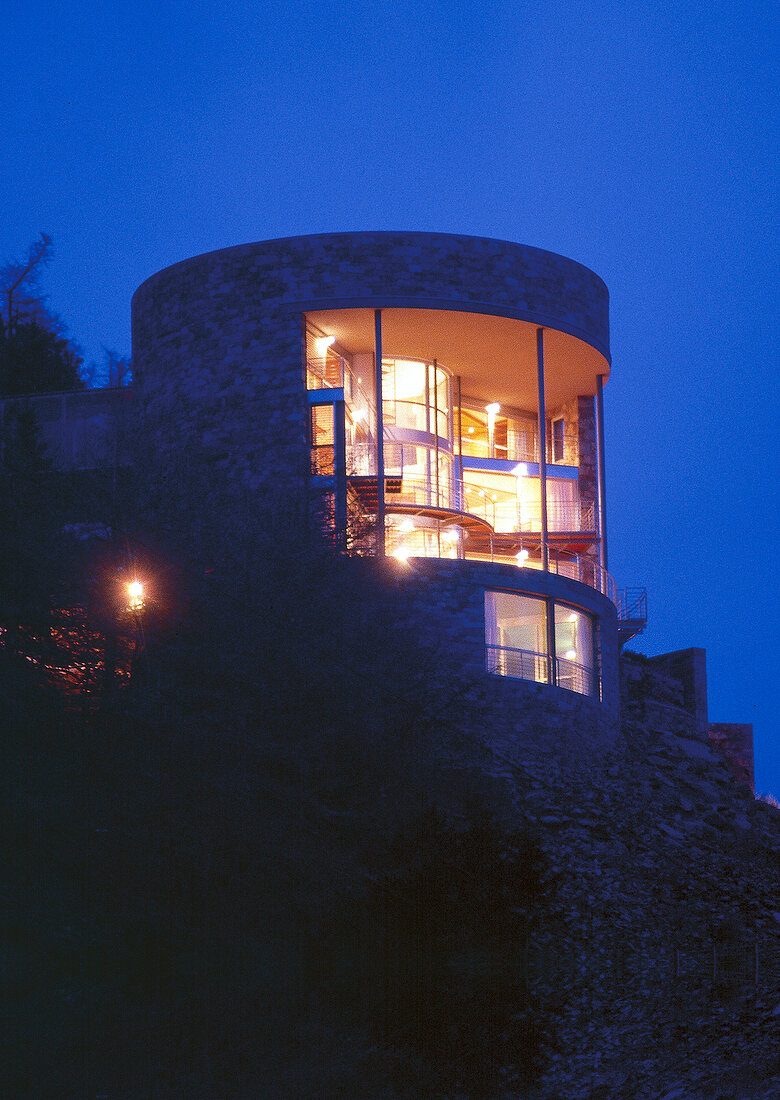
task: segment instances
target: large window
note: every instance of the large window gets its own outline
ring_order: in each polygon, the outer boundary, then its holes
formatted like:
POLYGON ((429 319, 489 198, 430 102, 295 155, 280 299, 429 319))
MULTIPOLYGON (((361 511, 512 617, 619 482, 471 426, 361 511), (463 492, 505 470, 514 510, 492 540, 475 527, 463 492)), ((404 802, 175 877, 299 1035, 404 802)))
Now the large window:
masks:
POLYGON ((486 662, 488 671, 495 674, 542 683, 552 683, 584 695, 599 696, 594 617, 576 607, 539 596, 487 590, 485 594, 485 622, 486 662), (548 623, 551 616, 553 627, 553 652, 550 652, 548 623))
POLYGON ((394 426, 401 429, 423 432, 451 441, 452 436, 450 424, 450 374, 442 367, 422 360, 394 359, 382 359, 382 382, 383 418, 385 426, 394 426))
POLYGON ((558 685, 583 694, 590 695, 595 694, 594 632, 592 616, 575 608, 556 602, 554 608, 555 637, 556 679, 558 685))
POLYGON ((547 639, 547 607, 545 599, 501 592, 485 591, 486 648, 489 671, 502 675, 541 682, 549 682, 549 665, 547 639))

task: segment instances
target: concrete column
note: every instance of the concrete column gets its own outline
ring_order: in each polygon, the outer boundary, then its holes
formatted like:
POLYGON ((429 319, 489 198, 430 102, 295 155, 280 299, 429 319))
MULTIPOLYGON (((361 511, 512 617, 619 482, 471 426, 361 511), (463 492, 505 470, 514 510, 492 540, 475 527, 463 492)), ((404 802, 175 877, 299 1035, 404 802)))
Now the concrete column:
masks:
POLYGON ((600 565, 607 572, 608 566, 606 524, 605 454, 604 445, 603 385, 604 375, 597 375, 597 397, 596 408, 597 430, 597 464, 598 486, 598 520, 600 565))
POLYGON ((549 571, 549 548, 546 489, 546 419, 544 377, 544 361, 543 328, 537 328, 537 377, 538 411, 539 460, 541 518, 541 538, 542 568, 545 572, 549 571))
POLYGON ((377 556, 385 557, 385 479, 383 423, 382 388, 382 341, 381 310, 377 309, 375 313, 375 380, 377 435, 377 535, 376 542, 377 556))
POLYGON ((335 402, 333 406, 334 430, 334 511, 336 544, 338 549, 346 551, 347 518, 346 440, 345 423, 345 403, 343 399, 335 402))

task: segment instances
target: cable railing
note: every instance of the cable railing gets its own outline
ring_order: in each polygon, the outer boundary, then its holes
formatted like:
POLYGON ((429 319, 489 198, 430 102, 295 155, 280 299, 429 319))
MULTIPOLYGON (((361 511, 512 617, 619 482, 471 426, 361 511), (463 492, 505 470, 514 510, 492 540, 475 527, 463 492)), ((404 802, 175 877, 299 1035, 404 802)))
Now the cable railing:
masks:
POLYGON ((598 677, 593 669, 563 657, 555 657, 556 685, 583 695, 593 696, 598 694, 598 677))
POLYGON ((562 657, 552 657, 546 653, 530 651, 503 646, 485 645, 486 670, 491 674, 538 683, 551 683, 551 671, 555 671, 555 685, 581 695, 594 696, 599 695, 599 677, 594 669, 562 657))
MULTIPOLYGON (((501 490, 490 490, 464 479, 460 486, 460 498, 464 504, 464 510, 488 520, 497 532, 539 532, 541 528, 541 504, 529 503, 518 498, 517 494, 501 490)), ((578 500, 561 501, 547 498, 547 519, 548 529, 551 533, 574 531, 595 531, 595 506, 593 502, 578 500)))
MULTIPOLYGON (((541 508, 535 504, 530 506, 518 500, 516 495, 491 492, 466 481, 461 482, 449 475, 440 476, 437 487, 434 469, 428 478, 411 478, 405 475, 403 464, 387 463, 385 469, 386 487, 386 503, 437 507, 469 513, 486 521, 496 534, 537 533, 541 532, 541 508)), ((595 504, 588 501, 559 501, 549 500, 547 508, 548 531, 554 533, 595 531, 595 504)), ((354 453, 348 448, 348 468, 364 471, 367 455, 354 453)), ((392 458, 394 452, 401 453, 401 445, 388 446, 387 457, 392 458)))
POLYGON ((488 673, 540 683, 549 683, 550 664, 548 655, 544 653, 491 645, 485 645, 486 667, 488 673))
MULTIPOLYGON (((385 506, 388 517, 388 537, 393 540, 390 552, 405 557, 456 557, 474 561, 485 561, 537 570, 543 569, 540 532, 496 529, 492 522, 492 510, 473 511, 468 507, 462 507, 457 481, 449 478, 441 478, 437 492, 434 475, 428 480, 409 479, 397 469, 387 468, 385 476, 385 506), (434 539, 413 533, 426 529, 439 532, 434 539), (439 537, 444 530, 456 533, 457 539, 439 537), (398 515, 406 517, 400 525, 398 515), (419 515, 415 517, 413 509, 419 509, 419 515)), ((584 584, 600 592, 617 604, 617 591, 613 577, 589 554, 552 545, 548 546, 548 571, 584 584)), ((348 481, 365 514, 372 515, 377 507, 377 477, 348 476, 348 481)), ((573 515, 569 512, 567 522, 573 521, 573 515)), ((576 536, 576 527, 570 532, 576 536)))

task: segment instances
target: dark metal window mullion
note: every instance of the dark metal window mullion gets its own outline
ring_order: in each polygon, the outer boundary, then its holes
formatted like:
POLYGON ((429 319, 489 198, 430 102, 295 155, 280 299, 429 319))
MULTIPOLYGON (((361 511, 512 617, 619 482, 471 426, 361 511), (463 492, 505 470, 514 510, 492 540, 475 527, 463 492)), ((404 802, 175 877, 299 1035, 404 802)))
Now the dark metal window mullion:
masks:
POLYGON ((553 599, 549 597, 545 599, 546 609, 547 639, 547 647, 549 667, 549 684, 556 685, 558 681, 555 639, 555 603, 553 599))

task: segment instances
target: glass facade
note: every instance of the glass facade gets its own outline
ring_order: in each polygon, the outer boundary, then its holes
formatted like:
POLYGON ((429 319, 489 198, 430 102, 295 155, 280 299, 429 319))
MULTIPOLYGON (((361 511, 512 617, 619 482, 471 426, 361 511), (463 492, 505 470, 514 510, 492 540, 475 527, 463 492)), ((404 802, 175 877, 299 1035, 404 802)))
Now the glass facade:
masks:
POLYGON ((576 607, 541 596, 508 592, 485 590, 485 628, 486 666, 490 673, 542 683, 554 683, 558 686, 585 695, 599 697, 596 636, 594 617, 576 607), (550 617, 553 625, 553 652, 549 651, 550 617))
MULTIPOLYGON (((547 555, 543 554, 540 460, 537 416, 533 409, 534 390, 518 380, 514 405, 495 401, 500 379, 492 374, 491 354, 466 336, 462 348, 453 343, 447 330, 446 314, 441 314, 441 341, 436 333, 420 338, 429 322, 428 312, 411 310, 405 331, 399 331, 396 310, 387 310, 383 324, 381 372, 381 428, 377 422, 376 367, 374 357, 376 319, 372 310, 336 311, 306 315, 306 378, 314 408, 311 425, 311 469, 322 478, 338 475, 335 464, 343 460, 346 483, 339 514, 355 530, 369 530, 379 508, 379 429, 382 433, 386 552, 401 557, 458 557, 475 561, 491 561, 539 570, 548 557, 550 570, 609 593, 610 579, 598 562, 595 502, 581 499, 578 453, 580 406, 567 402, 565 416, 560 404, 548 410, 546 493, 547 555), (434 358, 402 353, 408 348, 436 348, 440 341, 446 365, 434 358), (325 407, 331 393, 335 415, 344 420, 343 449, 340 422, 333 424, 325 407), (460 529, 456 548, 444 532, 460 529), (470 361, 471 376, 463 372, 463 361, 470 361), (334 448, 334 435, 338 435, 338 460, 334 448)), ((547 658, 560 661, 561 679, 576 680, 575 671, 566 666, 568 648, 547 658)), ((503 392, 514 391, 514 375, 506 375, 503 392)))

